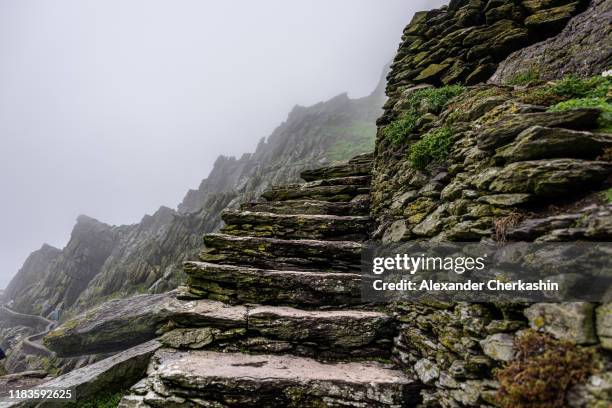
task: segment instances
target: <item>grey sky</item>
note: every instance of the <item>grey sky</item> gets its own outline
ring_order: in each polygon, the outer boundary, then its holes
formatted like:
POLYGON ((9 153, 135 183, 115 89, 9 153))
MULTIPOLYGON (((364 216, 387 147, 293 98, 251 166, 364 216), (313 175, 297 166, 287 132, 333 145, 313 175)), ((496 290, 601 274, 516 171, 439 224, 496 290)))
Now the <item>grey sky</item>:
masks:
POLYGON ((295 104, 309 105, 348 90, 350 97, 360 97, 373 90, 383 65, 394 55, 402 30, 414 11, 440 6, 442 0, 216 0, 0 0, 0 220, 0 288, 5 286, 29 253, 45 242, 61 248, 66 243, 77 215, 86 214, 111 224, 134 223, 163 204, 174 208, 188 188, 197 186, 219 154, 236 155, 253 150, 260 138, 266 136, 280 123, 295 104))

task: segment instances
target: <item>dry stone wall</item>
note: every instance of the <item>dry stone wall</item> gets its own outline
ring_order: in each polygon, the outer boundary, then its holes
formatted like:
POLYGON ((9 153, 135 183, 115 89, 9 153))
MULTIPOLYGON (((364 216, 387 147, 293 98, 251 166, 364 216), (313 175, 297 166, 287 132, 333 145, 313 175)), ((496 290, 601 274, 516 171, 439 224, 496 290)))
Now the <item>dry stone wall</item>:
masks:
MULTIPOLYGON (((499 66, 513 66, 513 58, 523 58, 527 54, 520 50, 504 61, 508 54, 548 37, 552 38, 532 47, 542 54, 551 46, 568 40, 567 31, 557 36, 568 22, 575 38, 592 38, 580 31, 594 32, 593 26, 609 24, 609 19, 578 25, 586 16, 600 16, 603 2, 493 1, 454 1, 441 9, 417 14, 407 27, 390 73, 387 91, 389 98, 379 122, 372 186, 372 214, 376 224, 374 238, 386 242, 421 240, 446 241, 609 241, 612 237, 612 206, 610 202, 612 137, 609 119, 611 81, 600 75, 610 57, 610 48, 600 43, 597 58, 601 63, 586 74, 581 63, 563 64, 563 71, 549 73, 556 82, 543 82, 537 76, 507 77, 504 84, 484 84, 499 66), (563 77, 571 72, 583 78, 563 77), (598 102, 585 105, 585 99, 598 102)), ((394 360, 408 371, 415 372, 425 386, 422 405, 429 407, 548 406, 607 407, 612 399, 610 344, 610 304, 569 303, 521 305, 446 303, 430 304, 394 304, 395 316, 401 323, 395 342, 394 360), (585 349, 597 356, 598 372, 567 391, 553 388, 554 376, 544 377, 545 391, 562 396, 554 405, 526 405, 499 400, 515 383, 500 383, 495 371, 511 364, 549 364, 531 357, 521 361, 520 340, 525 334, 523 343, 559 341, 559 348, 571 344, 579 356, 585 349), (545 336, 534 340, 526 334, 534 331, 545 336)), ((607 38, 606 30, 596 38, 607 38)))

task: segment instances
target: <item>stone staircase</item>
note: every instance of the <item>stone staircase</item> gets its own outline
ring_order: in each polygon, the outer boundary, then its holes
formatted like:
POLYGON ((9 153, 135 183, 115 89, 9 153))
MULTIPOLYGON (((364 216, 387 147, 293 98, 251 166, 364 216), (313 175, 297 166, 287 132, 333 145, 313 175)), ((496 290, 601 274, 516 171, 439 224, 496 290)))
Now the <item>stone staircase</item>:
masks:
POLYGON ((305 184, 276 187, 263 194, 267 202, 244 203, 239 210, 226 211, 223 217, 226 224, 220 233, 205 235, 205 248, 200 255, 200 261, 185 263, 188 282, 179 299, 191 302, 224 305, 214 307, 224 325, 208 326, 179 324, 159 338, 163 346, 153 356, 145 379, 141 380, 121 402, 120 407, 341 407, 408 407, 416 405, 420 389, 419 382, 390 364, 392 341, 396 333, 393 317, 360 302, 360 259, 361 247, 369 232, 369 174, 372 163, 371 155, 363 155, 344 163, 302 173, 305 184))

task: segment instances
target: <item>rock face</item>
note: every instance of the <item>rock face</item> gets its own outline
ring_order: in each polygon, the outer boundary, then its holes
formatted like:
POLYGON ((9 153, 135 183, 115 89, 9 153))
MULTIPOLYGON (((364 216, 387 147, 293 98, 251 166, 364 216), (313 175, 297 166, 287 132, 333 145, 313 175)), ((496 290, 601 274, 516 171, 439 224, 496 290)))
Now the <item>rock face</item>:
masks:
POLYGON ((568 73, 572 73, 582 76, 598 75, 612 66, 612 61, 608 48, 612 41, 612 29, 609 22, 612 18, 612 2, 608 0, 592 0, 586 11, 571 19, 561 33, 554 37, 512 53, 498 67, 490 81, 498 83, 505 83, 520 74, 533 73, 540 78, 548 80, 561 78, 568 73))
MULTIPOLYGON (((561 30, 572 16, 578 14, 584 6, 582 1, 573 2, 569 0, 554 1, 466 0, 454 0, 447 6, 434 10, 416 13, 409 25, 404 30, 402 40, 388 77, 387 94, 389 98, 385 106, 385 113, 378 123, 384 124, 392 121, 398 112, 391 109, 402 99, 403 92, 416 84, 426 83, 435 85, 461 83, 471 85, 487 81, 496 70, 499 63, 514 51, 553 36, 561 30)), ((598 21, 603 25, 608 19, 596 12, 598 21)), ((605 34, 596 38, 607 38, 605 34)), ((594 38, 593 47, 598 44, 594 38)))
MULTIPOLYGON (((379 119, 371 193, 374 238, 386 242, 421 240, 469 242, 522 241, 552 242, 584 240, 608 242, 612 237, 612 205, 607 197, 611 186, 610 135, 599 123, 604 112, 587 108, 560 110, 550 108, 562 101, 584 97, 577 90, 564 89, 563 75, 574 74, 583 77, 610 68, 611 55, 609 17, 610 1, 575 2, 565 1, 451 1, 448 7, 417 14, 407 26, 388 79, 388 100, 379 119), (496 68, 495 82, 514 82, 516 74, 525 74, 521 85, 475 84, 487 81, 496 68), (556 80, 546 83, 528 75, 531 61, 542 70, 540 78, 556 80)), ((394 339, 393 361, 408 371, 414 371, 423 384, 421 407, 499 407, 496 370, 516 360, 514 340, 523 329, 534 330, 579 344, 575 347, 591 347, 604 364, 602 375, 576 387, 563 406, 608 406, 612 398, 608 392, 610 332, 610 306, 581 303, 506 305, 487 303, 437 303, 425 304, 408 303, 391 306, 399 323, 398 334, 394 339)), ((602 109, 609 109, 611 82, 602 78, 575 80, 579 85, 590 81, 601 83, 602 109)))

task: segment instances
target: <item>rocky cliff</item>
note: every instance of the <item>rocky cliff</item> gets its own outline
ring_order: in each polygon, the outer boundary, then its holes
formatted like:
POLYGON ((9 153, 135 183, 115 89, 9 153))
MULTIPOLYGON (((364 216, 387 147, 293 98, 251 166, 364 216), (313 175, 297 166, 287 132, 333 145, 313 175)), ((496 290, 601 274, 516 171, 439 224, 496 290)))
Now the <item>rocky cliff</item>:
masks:
MULTIPOLYGON (((221 210, 257 196, 272 185, 298 180, 300 171, 327 162, 345 159, 356 154, 372 150, 375 137, 375 120, 380 114, 384 99, 384 82, 369 96, 353 100, 344 94, 310 107, 296 106, 285 121, 266 139, 262 139, 254 153, 244 155, 239 159, 221 156, 217 160, 212 171, 196 190, 190 190, 176 210, 164 207, 133 225, 111 226, 85 216, 79 217, 71 235, 70 241, 62 251, 46 245, 32 254, 8 286, 5 299, 16 311, 44 316, 66 318, 106 300, 142 293, 160 293, 175 288, 184 278, 180 263, 193 257, 200 247, 202 234, 220 229, 222 225, 221 210)), ((25 328, 22 336, 10 335, 13 344, 33 333, 25 328)))
MULTIPOLYGON (((198 260, 185 263, 186 286, 167 294, 149 294, 108 302, 65 323, 45 337, 45 344, 63 357, 113 350, 118 355, 54 380, 51 384, 76 386, 81 400, 93 396, 103 383, 135 382, 135 372, 145 377, 133 385, 119 404, 123 407, 194 406, 245 407, 493 407, 514 408, 609 407, 612 402, 612 312, 610 303, 564 302, 553 303, 428 301, 373 305, 360 297, 362 240, 369 239, 385 242, 539 242, 610 241, 612 237, 612 149, 612 79, 600 74, 610 69, 609 15, 612 1, 516 0, 454 0, 441 9, 418 13, 407 27, 387 81, 387 102, 378 121, 374 155, 362 155, 344 163, 300 173, 306 183, 272 187, 264 179, 277 176, 272 167, 250 165, 252 156, 219 162, 236 173, 261 176, 250 190, 229 190, 231 205, 221 215, 225 225, 219 233, 207 234, 198 260), (590 50, 588 68, 577 60, 585 53, 575 42, 590 50), (264 190, 259 201, 234 204, 264 190), (127 362, 135 361, 127 376, 122 377, 127 362), (526 60, 548 66, 535 70, 526 60), (149 359, 145 374, 143 355, 149 359)), ((186 197, 181 209, 190 215, 210 196, 200 190, 223 187, 224 178, 216 176, 186 197)), ((312 131, 299 109, 277 134, 312 131)))

